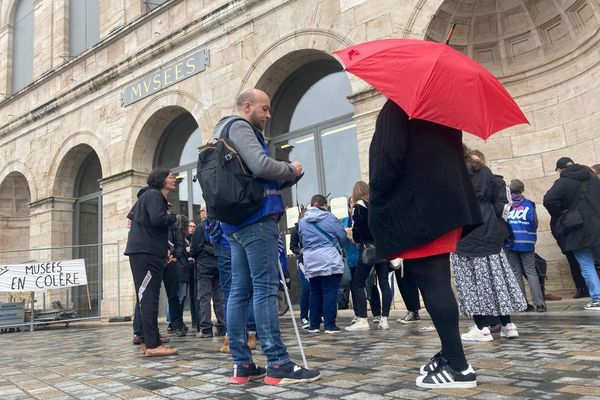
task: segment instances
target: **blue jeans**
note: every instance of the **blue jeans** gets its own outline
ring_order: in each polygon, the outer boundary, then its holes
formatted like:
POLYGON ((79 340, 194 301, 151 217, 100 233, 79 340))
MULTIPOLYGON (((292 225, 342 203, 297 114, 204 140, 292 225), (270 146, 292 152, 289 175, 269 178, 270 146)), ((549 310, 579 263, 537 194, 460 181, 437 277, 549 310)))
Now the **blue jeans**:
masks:
MULTIPOLYGON (((227 307, 231 285, 231 248, 220 243, 217 246, 219 276, 224 298, 223 302, 225 321, 227 321, 227 307)), ((246 327, 248 332, 256 332, 256 326, 254 318, 254 314, 251 289, 249 295, 250 298, 247 309, 247 316, 248 318, 246 327)))
POLYGON ((275 219, 268 219, 248 226, 232 234, 230 238, 231 246, 231 269, 232 277, 227 309, 227 330, 229 338, 229 345, 234 365, 239 365, 253 362, 251 352, 247 345, 246 322, 248 317, 247 308, 250 301, 249 292, 252 286, 253 292, 253 306, 258 337, 260 338, 262 352, 266 355, 268 366, 284 364, 290 360, 287 350, 281 339, 277 302, 277 296, 279 284, 278 263, 278 247, 279 229, 275 219))
POLYGON ((600 281, 594 265, 594 255, 600 259, 600 246, 593 248, 572 251, 580 266, 582 274, 588 287, 590 296, 593 301, 600 301, 600 281))
POLYGON ((300 316, 301 320, 308 319, 310 303, 310 297, 311 291, 310 282, 306 279, 304 274, 298 266, 298 279, 301 284, 300 310, 300 316))
POLYGON ((320 328, 321 316, 323 316, 324 322, 324 330, 333 329, 336 325, 337 301, 338 291, 342 274, 332 274, 334 275, 311 277, 310 282, 311 289, 310 296, 310 329, 316 329, 320 328))

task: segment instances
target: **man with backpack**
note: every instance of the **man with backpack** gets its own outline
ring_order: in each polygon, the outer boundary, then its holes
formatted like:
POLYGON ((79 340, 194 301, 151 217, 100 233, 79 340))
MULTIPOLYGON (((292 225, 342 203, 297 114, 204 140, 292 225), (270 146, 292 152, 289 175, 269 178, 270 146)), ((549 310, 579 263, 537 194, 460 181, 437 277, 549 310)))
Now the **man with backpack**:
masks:
POLYGON ((598 200, 600 196, 600 180, 594 177, 590 168, 575 163, 569 157, 561 157, 556 164, 556 170, 560 175, 553 185, 544 196, 543 203, 552 218, 550 223, 553 235, 564 253, 572 251, 580 266, 582 274, 587 284, 592 301, 584 305, 585 310, 600 310, 600 281, 594 265, 594 256, 600 257, 600 204, 598 200))
MULTIPOLYGON (((296 182, 302 174, 302 163, 295 161, 291 162, 277 161, 269 156, 269 151, 262 132, 270 115, 270 100, 267 94, 257 89, 249 89, 242 92, 236 100, 236 115, 226 117, 220 120, 215 128, 215 137, 222 139, 220 146, 226 145, 230 152, 223 158, 224 162, 233 161, 239 156, 241 160, 240 169, 249 171, 246 177, 251 176, 250 189, 261 189, 262 197, 259 202, 249 201, 245 207, 231 207, 231 213, 238 217, 251 208, 251 214, 228 221, 210 212, 220 205, 210 197, 211 193, 217 198, 227 196, 208 186, 220 184, 217 180, 210 181, 210 171, 199 169, 199 178, 207 204, 209 217, 216 217, 221 220, 221 228, 231 242, 232 283, 227 308, 227 327, 230 351, 233 359, 232 383, 244 383, 266 376, 265 383, 274 385, 307 382, 319 379, 319 371, 305 369, 290 361, 286 346, 282 343, 277 310, 277 293, 279 284, 278 269, 278 248, 277 243, 279 236, 278 220, 285 211, 283 199, 279 191, 284 185, 296 182), (261 342, 261 348, 267 359, 267 369, 255 365, 246 340, 246 311, 250 286, 253 286, 253 303, 257 332, 261 342)), ((201 152, 199 165, 203 162, 201 152)), ((223 215, 227 217, 227 209, 223 215)))

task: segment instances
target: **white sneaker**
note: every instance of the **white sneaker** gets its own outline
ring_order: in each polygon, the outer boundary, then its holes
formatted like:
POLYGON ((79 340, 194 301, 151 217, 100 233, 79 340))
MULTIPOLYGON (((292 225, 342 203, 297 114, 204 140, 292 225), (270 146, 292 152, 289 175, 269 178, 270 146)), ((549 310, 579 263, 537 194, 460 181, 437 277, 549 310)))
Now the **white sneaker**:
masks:
POLYGON ((351 325, 355 324, 358 320, 358 316, 354 316, 350 323, 351 323, 351 325))
POLYGON ((501 326, 500 336, 506 338, 514 338, 519 336, 516 326, 514 323, 510 323, 505 326, 501 326))
POLYGON ((484 327, 483 329, 479 330, 476 325, 473 325, 469 331, 461 335, 461 339, 464 341, 477 342, 485 342, 494 341, 490 331, 488 327, 484 327))
POLYGON ((380 322, 381 316, 373 316, 373 322, 374 324, 378 324, 380 322))
POLYGON ((380 316, 380 321, 378 327, 378 329, 383 330, 389 330, 388 318, 382 316, 381 318, 380 316))
POLYGON ((366 331, 370 330, 370 327, 367 318, 358 318, 356 323, 345 328, 346 331, 366 331))

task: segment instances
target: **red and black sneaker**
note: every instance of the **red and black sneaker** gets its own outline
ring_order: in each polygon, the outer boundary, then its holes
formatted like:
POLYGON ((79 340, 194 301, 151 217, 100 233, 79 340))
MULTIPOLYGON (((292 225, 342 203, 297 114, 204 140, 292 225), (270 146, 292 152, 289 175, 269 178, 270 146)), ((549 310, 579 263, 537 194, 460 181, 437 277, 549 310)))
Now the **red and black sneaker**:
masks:
POLYGON ((319 371, 311 369, 306 369, 297 365, 291 361, 288 361, 287 363, 279 365, 268 366, 267 371, 267 375, 264 380, 265 383, 271 385, 286 385, 312 382, 320 379, 321 375, 319 371))
POLYGON ((234 365, 233 370, 233 375, 230 380, 231 383, 238 384, 244 384, 250 381, 262 378, 266 375, 266 369, 262 367, 258 366, 253 363, 248 364, 234 365))

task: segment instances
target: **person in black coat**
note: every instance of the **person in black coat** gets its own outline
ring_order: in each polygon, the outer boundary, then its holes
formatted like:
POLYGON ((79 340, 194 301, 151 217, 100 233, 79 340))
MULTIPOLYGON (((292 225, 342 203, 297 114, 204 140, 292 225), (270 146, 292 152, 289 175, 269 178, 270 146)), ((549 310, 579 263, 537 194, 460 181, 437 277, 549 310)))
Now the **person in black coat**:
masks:
POLYGON ((188 261, 189 255, 186 248, 185 236, 187 229, 187 217, 180 215, 176 215, 176 223, 169 228, 169 257, 163 273, 163 281, 168 301, 167 314, 168 329, 176 336, 180 337, 185 336, 188 330, 183 321, 183 301, 188 287, 181 288, 179 284, 187 282, 188 272, 188 261))
POLYGON ((169 213, 166 196, 176 188, 176 179, 168 169, 159 168, 152 171, 147 178, 148 186, 138 191, 138 199, 127 216, 131 222, 125 254, 129 257, 136 293, 136 298, 140 306, 141 322, 143 341, 140 351, 147 356, 159 356, 175 354, 177 350, 163 345, 160 338, 157 320, 160 288, 166 258, 168 254, 168 228, 175 223, 176 216, 169 213))
POLYGON ((196 282, 197 304, 196 308, 197 316, 197 337, 204 338, 213 337, 213 325, 211 319, 211 299, 217 322, 217 336, 224 336, 226 332, 225 326, 224 309, 223 303, 224 297, 219 275, 218 260, 216 249, 211 243, 206 227, 208 219, 204 219, 196 228, 191 240, 190 253, 192 257, 196 259, 196 282))
POLYGON ((369 227, 380 257, 388 259, 403 257, 405 273, 413 276, 424 297, 424 302, 441 340, 442 348, 421 371, 427 374, 417 378, 417 385, 423 387, 476 387, 476 375, 466 360, 460 337, 458 323, 458 308, 451 285, 449 253, 454 250, 461 233, 468 233, 483 221, 463 157, 462 135, 459 130, 417 119, 410 119, 400 107, 388 100, 378 115, 375 132, 369 150, 369 176, 370 180, 369 227), (435 374, 445 372, 454 378, 454 383, 433 380, 435 374))
POLYGON ((585 309, 600 309, 600 282, 594 266, 594 256, 600 257, 600 194, 600 181, 596 178, 588 167, 576 164, 569 158, 563 157, 557 161, 556 169, 561 175, 544 196, 543 203, 551 216, 551 226, 552 232, 563 252, 572 252, 580 266, 582 274, 587 284, 592 301, 585 305, 585 309), (580 222, 571 226, 565 226, 570 217, 576 216, 577 212, 580 216, 580 222))
MULTIPOLYGON (((310 327, 309 316, 310 289, 310 282, 306 279, 303 271, 299 264, 303 264, 303 248, 298 229, 298 223, 296 223, 290 232, 290 251, 297 256, 298 266, 298 279, 301 284, 300 311, 301 325, 303 329, 307 329, 310 327)), ((302 219, 304 213, 304 209, 300 215, 299 220, 302 219)))

